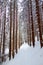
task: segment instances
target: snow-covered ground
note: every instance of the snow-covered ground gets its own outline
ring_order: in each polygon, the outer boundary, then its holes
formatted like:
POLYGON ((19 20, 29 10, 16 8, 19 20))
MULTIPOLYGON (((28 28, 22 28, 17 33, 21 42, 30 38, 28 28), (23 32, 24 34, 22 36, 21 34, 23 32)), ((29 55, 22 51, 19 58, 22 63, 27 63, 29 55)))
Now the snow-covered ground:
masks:
POLYGON ((33 46, 30 47, 27 43, 22 44, 22 46, 21 46, 19 51, 15 56, 15 58, 10 61, 7 60, 6 62, 1 65, 43 65, 43 48, 40 48, 40 45, 38 41, 35 43, 36 45, 33 49, 33 46))

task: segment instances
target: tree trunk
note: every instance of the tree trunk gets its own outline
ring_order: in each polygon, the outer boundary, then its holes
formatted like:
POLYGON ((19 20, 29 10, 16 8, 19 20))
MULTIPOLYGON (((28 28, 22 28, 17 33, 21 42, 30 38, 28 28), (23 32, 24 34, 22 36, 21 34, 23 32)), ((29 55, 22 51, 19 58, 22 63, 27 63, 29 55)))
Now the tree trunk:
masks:
POLYGON ((40 40, 40 44, 42 48, 42 37, 41 26, 40 15, 39 8, 39 4, 38 0, 35 0, 36 4, 36 11, 38 23, 39 29, 40 40))
MULTIPOLYGON (((3 25, 4 23, 3 30, 3 49, 2 54, 5 54, 5 30, 6 18, 6 1, 4 1, 4 5, 5 3, 4 8, 4 20, 3 25)), ((2 61, 4 61, 4 57, 2 57, 2 61)))
POLYGON ((15 44, 14 46, 15 42, 14 44, 15 39, 14 39, 15 27, 15 2, 14 0, 13 11, 13 51, 12 55, 14 59, 14 48, 15 44))
POLYGON ((10 0, 10 35, 9 46, 9 60, 11 60, 11 32, 12 28, 11 30, 12 26, 12 2, 10 0))
MULTIPOLYGON (((0 8, 0 57, 1 55, 1 50, 2 38, 2 34, 1 29, 2 31, 1 27, 1 23, 2 25, 1 20, 1 5, 0 8)), ((1 61, 0 60, 0 62, 1 62, 1 61)))
POLYGON ((17 5, 16 7, 16 54, 17 52, 17 5))
POLYGON ((31 45, 31 26, 30 23, 31 25, 30 20, 31 22, 30 17, 30 13, 31 13, 30 9, 30 5, 28 5, 29 13, 29 32, 30 30, 29 34, 30 40, 29 39, 30 43, 30 47, 31 45))
POLYGON ((31 16, 32 28, 32 38, 33 46, 34 48, 35 44, 34 32, 33 20, 32 8, 32 1, 30 0, 30 4, 31 12, 31 16))

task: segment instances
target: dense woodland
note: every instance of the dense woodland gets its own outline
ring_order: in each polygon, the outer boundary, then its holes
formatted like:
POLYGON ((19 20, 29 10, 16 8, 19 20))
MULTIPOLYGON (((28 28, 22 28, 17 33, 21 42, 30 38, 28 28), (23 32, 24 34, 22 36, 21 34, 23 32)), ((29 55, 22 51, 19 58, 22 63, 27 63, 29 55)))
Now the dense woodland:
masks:
POLYGON ((35 43, 36 39, 38 41, 40 41, 40 46, 42 49, 43 45, 43 0, 19 0, 21 1, 17 0, 0 0, 0 58, 3 62, 6 56, 9 56, 9 61, 11 58, 11 54, 14 59, 15 52, 16 54, 18 52, 18 48, 20 48, 21 44, 25 41, 26 43, 27 41, 30 46, 33 45, 33 47, 35 47, 35 43), (5 51, 7 47, 9 49, 9 53, 7 54, 5 54, 5 51))

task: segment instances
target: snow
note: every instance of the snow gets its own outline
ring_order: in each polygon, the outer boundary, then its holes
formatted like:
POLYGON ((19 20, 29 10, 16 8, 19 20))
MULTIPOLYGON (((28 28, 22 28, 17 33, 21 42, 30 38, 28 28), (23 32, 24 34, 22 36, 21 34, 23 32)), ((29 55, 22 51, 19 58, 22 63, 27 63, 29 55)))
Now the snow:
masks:
POLYGON ((24 43, 20 48, 20 50, 23 49, 25 50, 29 47, 31 46, 28 46, 28 43, 25 44, 25 41, 24 43))
POLYGON ((40 48, 40 44, 38 40, 37 42, 35 42, 36 45, 33 49, 33 46, 30 47, 27 43, 22 44, 22 46, 21 46, 19 51, 15 56, 15 58, 10 61, 6 61, 6 62, 2 64, 4 65, 43 65, 43 48, 40 48))
POLYGON ((19 0, 19 2, 22 2, 24 0, 19 0))
POLYGON ((5 50, 5 54, 8 54, 9 52, 9 48, 6 48, 5 50))

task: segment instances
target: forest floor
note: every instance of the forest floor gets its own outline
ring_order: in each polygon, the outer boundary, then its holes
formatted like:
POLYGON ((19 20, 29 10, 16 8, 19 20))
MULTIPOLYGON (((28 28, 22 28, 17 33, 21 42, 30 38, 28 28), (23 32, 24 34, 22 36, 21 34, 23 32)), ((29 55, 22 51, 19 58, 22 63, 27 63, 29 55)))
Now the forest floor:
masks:
POLYGON ((26 43, 22 44, 22 46, 21 46, 19 51, 18 52, 15 56, 15 58, 10 61, 7 59, 7 61, 1 65, 43 65, 43 48, 40 48, 40 44, 38 40, 37 42, 34 43, 36 44, 34 48, 33 47, 32 45, 31 47, 26 43))

